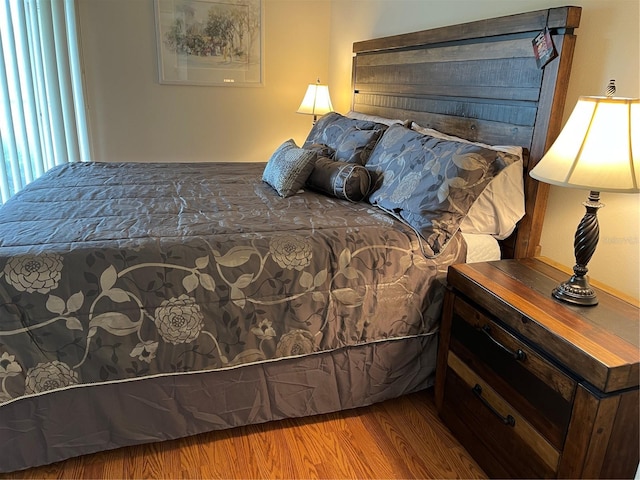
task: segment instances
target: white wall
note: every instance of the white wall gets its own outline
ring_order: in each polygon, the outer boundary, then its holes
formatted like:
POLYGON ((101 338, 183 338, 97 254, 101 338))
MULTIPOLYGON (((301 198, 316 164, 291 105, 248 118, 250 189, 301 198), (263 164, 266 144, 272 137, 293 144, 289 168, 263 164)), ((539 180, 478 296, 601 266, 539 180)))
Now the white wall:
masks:
MULTIPOLYGON (((328 80, 334 105, 338 111, 347 111, 350 105, 351 54, 354 41, 569 4, 583 6, 565 113, 566 119, 579 95, 601 95, 610 77, 617 80, 619 96, 640 97, 639 4, 637 0, 443 0, 264 0, 265 56, 265 87, 204 87, 160 85, 157 79, 153 0, 77 0, 93 159, 107 161, 265 161, 278 144, 290 137, 301 143, 310 129, 311 117, 295 113, 307 85, 318 76, 324 81, 328 80)), ((636 298, 640 298, 639 220, 640 195, 602 194, 602 200, 607 206, 600 210, 601 241, 589 266, 592 277, 636 298)), ((573 235, 584 210, 582 204, 589 192, 552 187, 542 237, 542 254, 568 266, 573 265, 573 235)))
MULTIPOLYGON (((633 0, 584 0, 577 3, 583 7, 565 113, 565 118, 569 115, 580 95, 603 95, 605 86, 609 79, 616 79, 618 96, 638 98, 640 94, 640 2, 633 0)), ((598 211, 600 227, 600 241, 589 266, 589 275, 635 298, 640 298, 640 195, 601 193, 601 201, 606 206, 598 211)), ((585 210, 581 203, 588 197, 588 191, 552 187, 547 208, 541 241, 543 249, 542 253, 566 265, 573 265, 573 235, 585 210)))
POLYGON ((264 68, 265 82, 263 87, 221 87, 161 85, 158 81, 155 27, 153 0, 77 0, 82 60, 84 68, 93 161, 266 161, 269 155, 280 143, 290 138, 303 141, 311 125, 311 117, 295 113, 309 83, 313 83, 318 76, 326 82, 328 78, 328 51, 330 2, 325 0, 263 0, 265 37, 264 68))
MULTIPOLYGON (((617 96, 640 97, 640 49, 639 42, 640 9, 638 0, 579 0, 571 2, 554 0, 337 0, 332 4, 331 17, 330 69, 330 86, 335 106, 340 110, 348 110, 350 103, 351 46, 353 42, 383 36, 569 4, 583 7, 580 27, 576 30, 577 40, 565 111, 566 120, 580 95, 602 95, 609 79, 617 79, 617 96)), ((589 267, 591 277, 635 298, 640 298, 639 283, 640 274, 639 241, 640 195, 605 194, 600 198, 607 206, 599 211, 601 240, 589 267)), ((585 211, 582 204, 589 192, 552 186, 542 234, 542 254, 567 266, 574 265, 573 238, 578 224, 585 211)))

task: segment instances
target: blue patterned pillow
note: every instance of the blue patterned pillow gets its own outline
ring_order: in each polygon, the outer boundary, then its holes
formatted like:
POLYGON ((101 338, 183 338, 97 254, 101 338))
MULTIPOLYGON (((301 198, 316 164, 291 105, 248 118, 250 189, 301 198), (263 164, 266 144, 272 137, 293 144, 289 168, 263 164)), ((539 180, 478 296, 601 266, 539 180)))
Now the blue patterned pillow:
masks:
POLYGON ((449 241, 459 229, 460 224, 476 199, 495 175, 508 165, 518 160, 516 156, 461 142, 439 139, 394 124, 385 132, 372 153, 366 166, 375 180, 369 200, 373 204, 396 215, 416 230, 427 243, 426 253, 430 256, 435 256, 442 252, 449 241))
POLYGON ((382 132, 380 129, 362 130, 354 126, 350 126, 336 141, 335 152, 335 160, 351 163, 356 163, 360 165, 365 165, 382 132))
POLYGON ((313 145, 321 144, 329 147, 336 152, 336 155, 330 158, 364 165, 380 136, 389 126, 372 121, 349 118, 334 111, 321 117, 312 128, 302 148, 309 148, 313 145))
POLYGON ((327 158, 334 159, 336 153, 334 149, 326 145, 320 144, 311 144, 304 147, 305 149, 312 150, 316 151, 318 158, 323 157, 327 158))
POLYGON ((321 117, 312 128, 302 147, 307 148, 312 144, 323 144, 335 149, 338 144, 338 140, 348 128, 354 127, 360 130, 371 130, 375 129, 386 128, 386 125, 378 124, 375 122, 348 118, 336 112, 331 112, 321 117))
POLYGON ((317 155, 316 151, 298 148, 293 139, 290 139, 282 144, 272 155, 264 170, 262 179, 277 191, 280 196, 285 197, 293 195, 302 187, 313 170, 317 155))

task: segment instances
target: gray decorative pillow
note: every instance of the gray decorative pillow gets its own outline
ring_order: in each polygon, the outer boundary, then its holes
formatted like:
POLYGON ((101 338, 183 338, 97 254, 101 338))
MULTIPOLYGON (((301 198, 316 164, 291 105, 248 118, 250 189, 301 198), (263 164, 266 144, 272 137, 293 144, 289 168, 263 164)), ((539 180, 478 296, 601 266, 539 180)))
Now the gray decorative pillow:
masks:
POLYGON ((319 157, 316 162, 313 170, 307 181, 307 185, 312 188, 328 195, 354 202, 359 202, 367 196, 370 186, 370 176, 366 168, 358 164, 332 160, 328 158, 319 157))
POLYGON ((494 176, 507 166, 518 160, 516 156, 461 142, 439 139, 413 131, 401 126, 393 125, 387 130, 374 149, 366 166, 376 181, 368 200, 373 204, 394 214, 414 228, 426 242, 430 250, 425 253, 434 257, 442 252, 451 238, 458 231, 460 224, 476 199, 494 176))
POLYGON ((293 139, 290 139, 282 144, 272 155, 264 170, 262 179, 277 191, 280 196, 287 197, 295 194, 305 183, 314 167, 317 156, 316 151, 298 148, 293 139))
POLYGON ((312 144, 303 148, 316 151, 318 157, 324 157, 328 158, 333 159, 336 153, 334 149, 326 145, 320 144, 312 144))
POLYGON ((337 145, 335 148, 335 160, 339 160, 352 163, 356 163, 360 165, 365 165, 376 143, 382 133, 382 129, 361 130, 354 126, 350 126, 337 140, 337 145))
POLYGON ((384 131, 388 126, 376 122, 354 119, 346 117, 336 112, 331 112, 321 117, 312 128, 306 140, 303 145, 303 148, 308 148, 313 144, 322 144, 337 150, 340 137, 349 129, 353 127, 359 130, 379 130, 384 131))

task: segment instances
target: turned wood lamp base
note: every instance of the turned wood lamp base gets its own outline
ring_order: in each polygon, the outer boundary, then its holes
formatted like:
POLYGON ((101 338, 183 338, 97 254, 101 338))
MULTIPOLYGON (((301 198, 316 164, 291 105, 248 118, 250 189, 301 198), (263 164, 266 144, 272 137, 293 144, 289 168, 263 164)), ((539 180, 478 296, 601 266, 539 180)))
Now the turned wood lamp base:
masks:
POLYGON ((574 248, 576 264, 573 268, 574 274, 569 280, 560 284, 552 291, 552 295, 559 300, 577 305, 590 306, 599 304, 595 290, 589 284, 587 276, 587 265, 595 251, 599 238, 599 227, 597 217, 597 210, 605 205, 599 202, 599 192, 591 191, 587 201, 585 202, 586 212, 579 224, 574 238, 574 248))

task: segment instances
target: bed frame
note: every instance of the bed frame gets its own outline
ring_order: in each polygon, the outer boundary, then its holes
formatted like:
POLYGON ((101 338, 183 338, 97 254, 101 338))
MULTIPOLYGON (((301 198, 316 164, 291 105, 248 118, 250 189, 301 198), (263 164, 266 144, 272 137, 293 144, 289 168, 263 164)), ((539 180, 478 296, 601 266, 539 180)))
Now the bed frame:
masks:
POLYGON ((525 164, 525 215, 514 234, 501 244, 503 257, 517 258, 537 255, 549 189, 549 185, 540 183, 530 177, 529 173, 553 142, 560 130, 575 42, 574 29, 579 26, 581 8, 568 6, 514 15, 359 42, 355 43, 352 76, 353 94, 352 109, 359 112, 386 117, 413 120, 421 125, 464 138, 493 145, 516 145, 524 147, 528 157, 525 164), (549 30, 558 56, 542 68, 538 68, 531 41, 545 28, 549 30))

